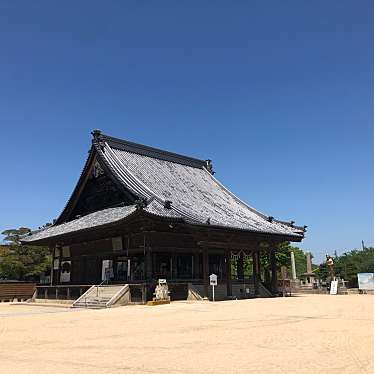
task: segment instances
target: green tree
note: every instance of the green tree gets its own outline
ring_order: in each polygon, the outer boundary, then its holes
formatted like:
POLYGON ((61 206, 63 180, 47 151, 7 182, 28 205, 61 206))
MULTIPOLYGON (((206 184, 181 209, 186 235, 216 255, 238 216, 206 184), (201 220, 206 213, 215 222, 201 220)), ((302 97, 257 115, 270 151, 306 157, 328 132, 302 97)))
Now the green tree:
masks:
POLYGON ((1 235, 5 235, 4 241, 8 242, 7 250, 0 252, 0 278, 4 279, 21 280, 29 280, 38 281, 40 274, 44 273, 50 268, 51 258, 48 247, 42 247, 25 245, 21 245, 20 241, 22 237, 30 232, 31 230, 24 227, 17 229, 4 230, 1 235))
MULTIPOLYGON (((298 276, 306 272, 306 259, 305 255, 303 251, 297 247, 292 246, 289 242, 284 242, 279 244, 276 248, 276 263, 278 271, 279 276, 281 266, 286 266, 289 276, 291 276, 291 251, 294 252, 295 260, 296 272, 298 276)), ((270 282, 270 257, 268 251, 263 251, 260 259, 262 272, 263 270, 265 284, 266 283, 270 282)))
POLYGON ((294 253, 295 261, 296 273, 297 277, 299 277, 307 271, 307 264, 306 257, 304 251, 303 251, 297 247, 291 247, 291 249, 294 253))
MULTIPOLYGON (((374 272, 374 248, 365 248, 362 250, 354 250, 344 253, 340 256, 334 257, 334 269, 336 276, 343 278, 348 282, 350 287, 357 287, 357 273, 362 272, 374 272)), ((325 280, 327 278, 328 274, 325 263, 322 263, 319 267, 319 274, 321 279, 325 280)))

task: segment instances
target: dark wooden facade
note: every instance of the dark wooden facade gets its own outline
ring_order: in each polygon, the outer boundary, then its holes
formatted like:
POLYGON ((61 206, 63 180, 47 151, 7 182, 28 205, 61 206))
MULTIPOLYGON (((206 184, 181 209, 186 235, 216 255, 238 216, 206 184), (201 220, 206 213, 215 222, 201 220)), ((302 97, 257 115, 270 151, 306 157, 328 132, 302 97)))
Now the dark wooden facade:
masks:
POLYGON ((218 276, 218 283, 226 288, 226 297, 251 297, 258 294, 258 284, 266 280, 262 273, 259 261, 261 254, 268 253, 271 261, 271 281, 266 285, 273 293, 277 293, 277 271, 274 254, 277 245, 285 239, 232 230, 203 227, 199 227, 168 219, 151 217, 140 208, 136 216, 127 222, 100 230, 93 230, 66 237, 62 240, 49 244, 55 261, 51 285, 89 285, 101 283, 104 279, 103 268, 103 261, 110 261, 111 269, 109 276, 110 283, 144 284, 148 290, 148 299, 151 295, 158 279, 165 278, 172 285, 186 286, 182 292, 186 295, 188 284, 202 286, 204 296, 209 296, 209 275, 213 273, 218 276), (241 292, 233 292, 233 285, 252 284, 254 291, 247 294, 243 288, 241 292), (64 278, 61 274, 67 270, 71 273, 69 279, 64 278), (64 269, 64 263, 69 263, 69 269, 64 269))

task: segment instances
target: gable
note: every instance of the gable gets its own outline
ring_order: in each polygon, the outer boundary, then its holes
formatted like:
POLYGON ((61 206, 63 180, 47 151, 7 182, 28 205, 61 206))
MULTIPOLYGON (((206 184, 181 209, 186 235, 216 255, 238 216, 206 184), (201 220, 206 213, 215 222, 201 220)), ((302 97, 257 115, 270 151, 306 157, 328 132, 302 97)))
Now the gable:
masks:
POLYGON ((73 192, 63 211, 56 221, 56 224, 67 222, 96 211, 121 205, 131 205, 137 198, 120 184, 113 177, 109 169, 101 162, 99 162, 99 158, 94 148, 92 148, 81 175, 73 192))
POLYGON ((97 161, 94 164, 92 169, 82 190, 78 200, 74 208, 71 213, 69 218, 72 219, 100 210, 116 206, 122 203, 124 205, 128 205, 132 202, 118 187, 111 178, 109 178, 97 161))

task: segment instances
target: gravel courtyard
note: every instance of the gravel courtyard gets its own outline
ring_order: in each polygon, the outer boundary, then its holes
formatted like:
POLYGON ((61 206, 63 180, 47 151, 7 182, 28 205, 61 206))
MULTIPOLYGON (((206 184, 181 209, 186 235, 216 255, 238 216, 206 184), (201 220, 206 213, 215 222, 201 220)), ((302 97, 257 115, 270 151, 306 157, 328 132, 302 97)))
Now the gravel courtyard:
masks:
POLYGON ((65 308, 0 304, 0 370, 1 374, 16 373, 24 374, 95 373, 265 373, 369 373, 374 371, 374 296, 364 295, 336 296, 320 295, 312 295, 289 298, 260 299, 211 303, 207 302, 177 302, 159 307, 131 306, 105 310, 73 310, 65 308))

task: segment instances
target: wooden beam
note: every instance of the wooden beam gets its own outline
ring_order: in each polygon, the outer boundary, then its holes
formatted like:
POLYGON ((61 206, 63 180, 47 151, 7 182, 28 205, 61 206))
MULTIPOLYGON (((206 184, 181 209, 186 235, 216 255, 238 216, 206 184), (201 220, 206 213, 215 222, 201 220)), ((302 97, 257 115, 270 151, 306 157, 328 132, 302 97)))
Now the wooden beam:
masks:
POLYGON ((253 243, 246 242, 246 243, 233 242, 229 242, 223 241, 222 242, 218 241, 198 241, 197 244, 202 247, 217 248, 222 249, 227 248, 228 244, 230 245, 230 248, 237 250, 248 250, 254 247, 253 243))

